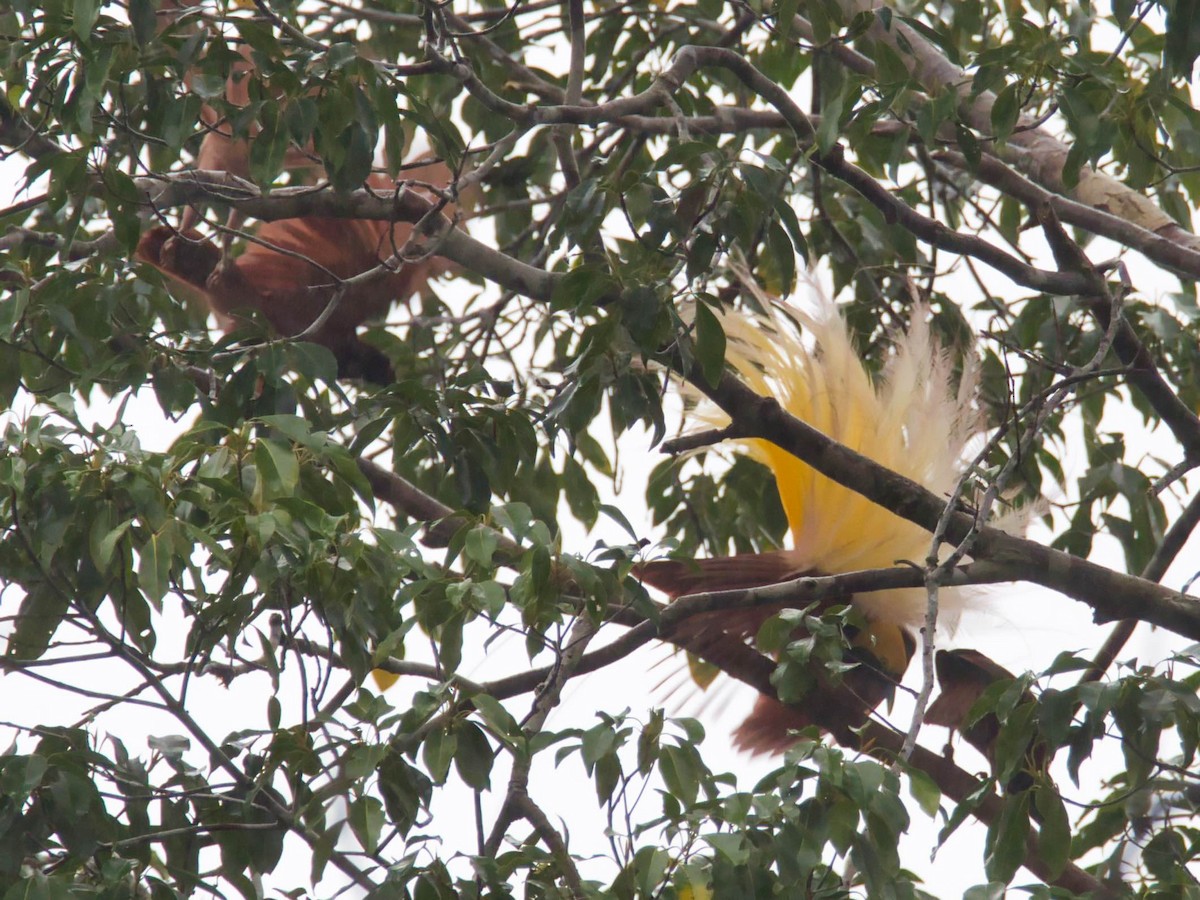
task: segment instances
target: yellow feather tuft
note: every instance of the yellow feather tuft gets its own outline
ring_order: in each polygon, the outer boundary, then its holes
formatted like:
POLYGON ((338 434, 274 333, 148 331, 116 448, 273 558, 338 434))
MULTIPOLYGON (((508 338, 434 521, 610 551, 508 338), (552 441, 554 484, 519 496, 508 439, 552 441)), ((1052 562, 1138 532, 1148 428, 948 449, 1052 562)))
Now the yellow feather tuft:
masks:
MULTIPOLYGON (((895 338, 891 356, 877 383, 866 371, 841 316, 827 299, 811 314, 763 296, 764 315, 728 310, 717 315, 728 337, 726 361, 755 392, 774 397, 792 414, 838 442, 942 495, 952 489, 962 471, 965 446, 980 431, 980 418, 973 404, 977 372, 969 367, 955 390, 949 356, 932 340, 924 308, 914 309, 909 330, 895 338)), ((742 446, 773 471, 790 527, 798 567, 830 573, 889 567, 902 560, 923 561, 929 552, 930 534, 821 474, 797 458, 765 440, 749 440, 742 446)), ((855 605, 871 621, 919 628, 927 605, 924 591, 915 588, 856 596, 855 605)), ((891 670, 903 672, 908 660, 899 635, 872 628, 873 651, 882 663, 904 662, 891 670)), ((963 604, 960 592, 945 590, 940 594, 942 621, 952 627, 963 604)), ((717 423, 721 415, 701 414, 717 423)))

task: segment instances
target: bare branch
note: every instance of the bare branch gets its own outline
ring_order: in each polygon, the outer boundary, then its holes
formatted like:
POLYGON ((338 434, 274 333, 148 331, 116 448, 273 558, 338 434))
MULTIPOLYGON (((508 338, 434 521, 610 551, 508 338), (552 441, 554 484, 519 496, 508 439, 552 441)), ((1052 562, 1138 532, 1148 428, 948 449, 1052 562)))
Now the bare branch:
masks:
POLYGON ((933 157, 964 171, 1008 195, 1021 200, 1033 211, 1047 207, 1062 221, 1135 250, 1180 276, 1192 279, 1200 278, 1200 248, 1181 243, 1144 227, 1137 222, 1049 191, 1023 175, 993 155, 984 153, 976 166, 971 166, 962 154, 954 151, 937 151, 933 157))
MULTIPOLYGON (((572 896, 581 900, 584 896, 581 879, 561 837, 550 824, 538 806, 529 798, 529 780, 533 757, 523 754, 515 758, 504 803, 483 848, 485 854, 492 857, 497 855, 509 826, 517 818, 527 818, 560 862, 565 880, 572 891, 572 896)), ((540 686, 529 714, 522 729, 528 738, 541 731, 550 713, 560 700, 563 686, 574 674, 588 644, 596 632, 596 626, 585 614, 575 620, 558 661, 547 681, 540 686)))
POLYGON ((60 155, 66 151, 55 142, 38 133, 11 104, 7 97, 0 96, 0 145, 37 159, 60 155))
MULTIPOLYGON (((1063 169, 1070 148, 1026 117, 1009 138, 1007 156, 1035 180, 1054 193, 1064 195, 1071 193, 1082 203, 1105 210, 1192 250, 1200 250, 1200 239, 1186 231, 1150 199, 1101 171, 1084 164, 1075 174, 1079 182, 1070 193, 1063 183, 1063 169)), ((959 98, 959 114, 974 128, 987 135, 990 131, 996 95, 990 91, 973 92, 971 75, 951 62, 917 30, 904 23, 902 16, 875 0, 841 0, 840 5, 848 22, 861 12, 874 13, 874 20, 868 32, 869 39, 887 44, 929 95, 936 95, 947 89, 956 91, 959 98), (887 10, 886 24, 880 10, 887 10)))

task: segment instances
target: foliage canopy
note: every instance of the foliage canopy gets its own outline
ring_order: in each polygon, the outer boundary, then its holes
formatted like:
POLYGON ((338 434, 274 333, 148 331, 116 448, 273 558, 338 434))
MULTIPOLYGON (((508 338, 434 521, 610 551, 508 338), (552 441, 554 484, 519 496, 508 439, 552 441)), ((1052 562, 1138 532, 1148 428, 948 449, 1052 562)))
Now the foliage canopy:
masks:
MULTIPOLYGON (((5 700, 38 687, 59 700, 3 716, 11 744, 0 759, 0 881, 6 897, 330 894, 343 882, 379 897, 921 896, 921 884, 897 848, 913 817, 941 814, 942 833, 987 827, 972 898, 995 896, 1016 877, 1039 895, 1196 896, 1197 656, 1191 651, 1114 666, 1139 622, 1200 641, 1200 602, 1158 585, 1200 518, 1189 473, 1200 457, 1194 206, 1200 201, 1200 118, 1188 86, 1200 42, 1193 3, 905 3, 634 0, 205 2, 11 0, 0 11, 0 147, 28 189, 1 211, 0 320, 0 588, 5 700), (788 529, 770 473, 749 459, 643 454, 675 425, 671 372, 710 394, 743 435, 764 436, 968 551, 973 564, 864 574, 931 583, 1025 581, 1060 592, 1121 626, 1102 650, 1065 645, 983 690, 962 725, 991 721, 990 760, 942 755, 943 734, 927 726, 915 748, 878 721, 849 748, 810 736, 750 785, 715 766, 700 722, 666 715, 643 690, 566 721, 556 709, 571 678, 607 679, 687 611, 652 598, 631 574, 651 540, 684 558, 770 550, 788 529), (756 405, 723 370, 726 341, 714 309, 746 302, 736 271, 782 296, 805 292, 806 269, 828 281, 872 370, 920 301, 945 344, 978 356, 990 441, 954 502, 918 491, 756 405), (133 256, 141 235, 195 205, 236 256, 255 228, 228 230, 231 209, 257 222, 311 216, 415 223, 419 242, 393 250, 441 254, 453 269, 364 333, 393 369, 384 387, 342 379, 328 347, 271 334, 259 318, 219 334, 204 307, 133 256), (1044 543, 977 529, 970 514, 1002 498, 1019 508, 1047 496, 1044 543), (192 169, 207 134, 218 129, 248 144, 245 178, 192 169), (546 814, 558 767, 598 812, 587 826, 546 814), (444 160, 451 183, 405 190, 405 164, 421 154, 444 160), (1111 761, 1074 806, 1063 789, 1104 746, 1111 761), (515 633, 521 646, 507 669, 477 680, 479 661, 515 633), (645 504, 612 499, 623 479, 644 484, 645 504), (384 695, 368 686, 377 666, 402 679, 384 695), (154 400, 165 429, 127 419, 154 400), (230 101, 230 72, 241 71, 245 101, 230 101), (399 187, 367 189, 373 166, 399 187)), ((796 612, 773 624, 782 666, 756 653, 726 673, 785 697, 814 658, 844 666, 837 612, 808 620, 811 640, 788 642, 796 612)))

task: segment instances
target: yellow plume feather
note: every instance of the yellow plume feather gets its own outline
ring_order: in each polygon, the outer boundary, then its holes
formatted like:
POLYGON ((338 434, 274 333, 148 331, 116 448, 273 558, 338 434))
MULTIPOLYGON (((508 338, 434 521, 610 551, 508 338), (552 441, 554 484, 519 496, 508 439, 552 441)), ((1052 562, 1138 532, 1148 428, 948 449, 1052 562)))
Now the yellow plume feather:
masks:
MULTIPOLYGON (((827 300, 812 315, 774 302, 760 315, 728 310, 718 316, 728 338, 726 361, 749 386, 762 395, 775 397, 787 411, 833 439, 939 494, 950 492, 960 475, 965 447, 979 431, 979 416, 972 402, 976 388, 976 369, 967 367, 955 391, 949 357, 931 338, 924 308, 915 308, 908 331, 895 337, 891 355, 877 384, 868 375, 840 316, 827 300)), ((898 560, 924 561, 931 543, 928 532, 823 475, 779 447, 762 440, 744 441, 746 450, 774 473, 791 532, 798 569, 835 573, 893 566, 898 560)), ((920 627, 927 601, 921 589, 876 592, 855 598, 855 604, 871 620, 920 627)), ((946 624, 953 625, 961 605, 961 593, 947 590, 940 596, 946 624)))
MULTIPOLYGON (((950 491, 961 474, 966 446, 980 429, 974 402, 976 370, 968 366, 955 390, 949 356, 931 338, 924 308, 915 307, 908 332, 897 335, 880 377, 874 380, 864 367, 843 320, 829 301, 822 300, 808 313, 767 298, 748 276, 734 269, 765 312, 724 311, 717 314, 727 338, 726 362, 755 392, 776 398, 789 412, 836 441, 940 494, 950 491)), ((792 534, 792 549, 703 560, 656 560, 637 567, 641 579, 675 597, 696 591, 751 588, 814 573, 831 574, 894 566, 899 560, 924 561, 932 539, 926 531, 833 481, 772 443, 756 439, 738 443, 773 472, 792 534)), ((907 589, 858 594, 849 601, 867 622, 850 639, 862 664, 834 680, 822 671, 802 704, 785 705, 764 694, 734 735, 736 745, 754 752, 780 751, 793 743, 795 731, 816 724, 845 740, 890 693, 906 669, 916 645, 911 633, 923 624, 927 597, 922 589, 907 589)), ((674 641, 717 667, 730 664, 776 608, 753 607, 697 615, 678 628, 674 641)), ((939 594, 942 622, 955 624, 964 598, 960 591, 944 589, 939 594)), ((725 415, 700 401, 696 415, 713 425, 725 425, 725 415)))

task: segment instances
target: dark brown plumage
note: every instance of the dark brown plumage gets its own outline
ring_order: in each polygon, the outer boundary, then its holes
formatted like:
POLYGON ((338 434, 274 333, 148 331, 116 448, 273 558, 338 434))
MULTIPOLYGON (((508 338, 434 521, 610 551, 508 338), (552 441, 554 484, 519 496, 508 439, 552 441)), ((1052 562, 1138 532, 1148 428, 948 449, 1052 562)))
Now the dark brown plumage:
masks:
MULTIPOLYGON (((927 709, 924 721, 928 724, 940 725, 959 732, 965 740, 986 757, 995 775, 996 759, 996 743, 1001 731, 1001 722, 994 713, 988 713, 971 722, 967 721, 972 707, 994 683, 1016 679, 1012 673, 980 652, 968 648, 937 652, 935 664, 940 691, 939 697, 927 709)), ((1044 769, 1047 763, 1045 748, 1031 737, 1025 755, 1025 766, 1012 774, 1004 786, 1009 793, 1028 789, 1034 782, 1033 773, 1044 769)), ((1032 693, 1025 691, 1021 702, 1033 702, 1032 693)))
MULTIPOLYGON (((890 696, 903 670, 891 674, 868 648, 873 635, 847 634, 853 645, 846 661, 859 664, 835 681, 826 671, 815 671, 815 685, 800 705, 788 705, 761 693, 747 717, 732 734, 736 747, 754 753, 780 753, 794 743, 796 731, 814 726, 834 734, 840 740, 851 741, 853 731, 865 724, 872 710, 890 696)), ((791 550, 687 561, 661 560, 641 564, 635 571, 636 577, 667 594, 673 600, 686 594, 762 587, 817 573, 805 569, 791 550)), ((706 662, 723 669, 735 663, 766 621, 786 607, 776 605, 698 614, 682 622, 670 640, 706 662)), ((878 622, 876 627, 898 638, 903 645, 905 666, 916 645, 906 631, 878 622)), ((852 597, 826 599, 816 610, 817 615, 834 606, 849 603, 852 597)))

